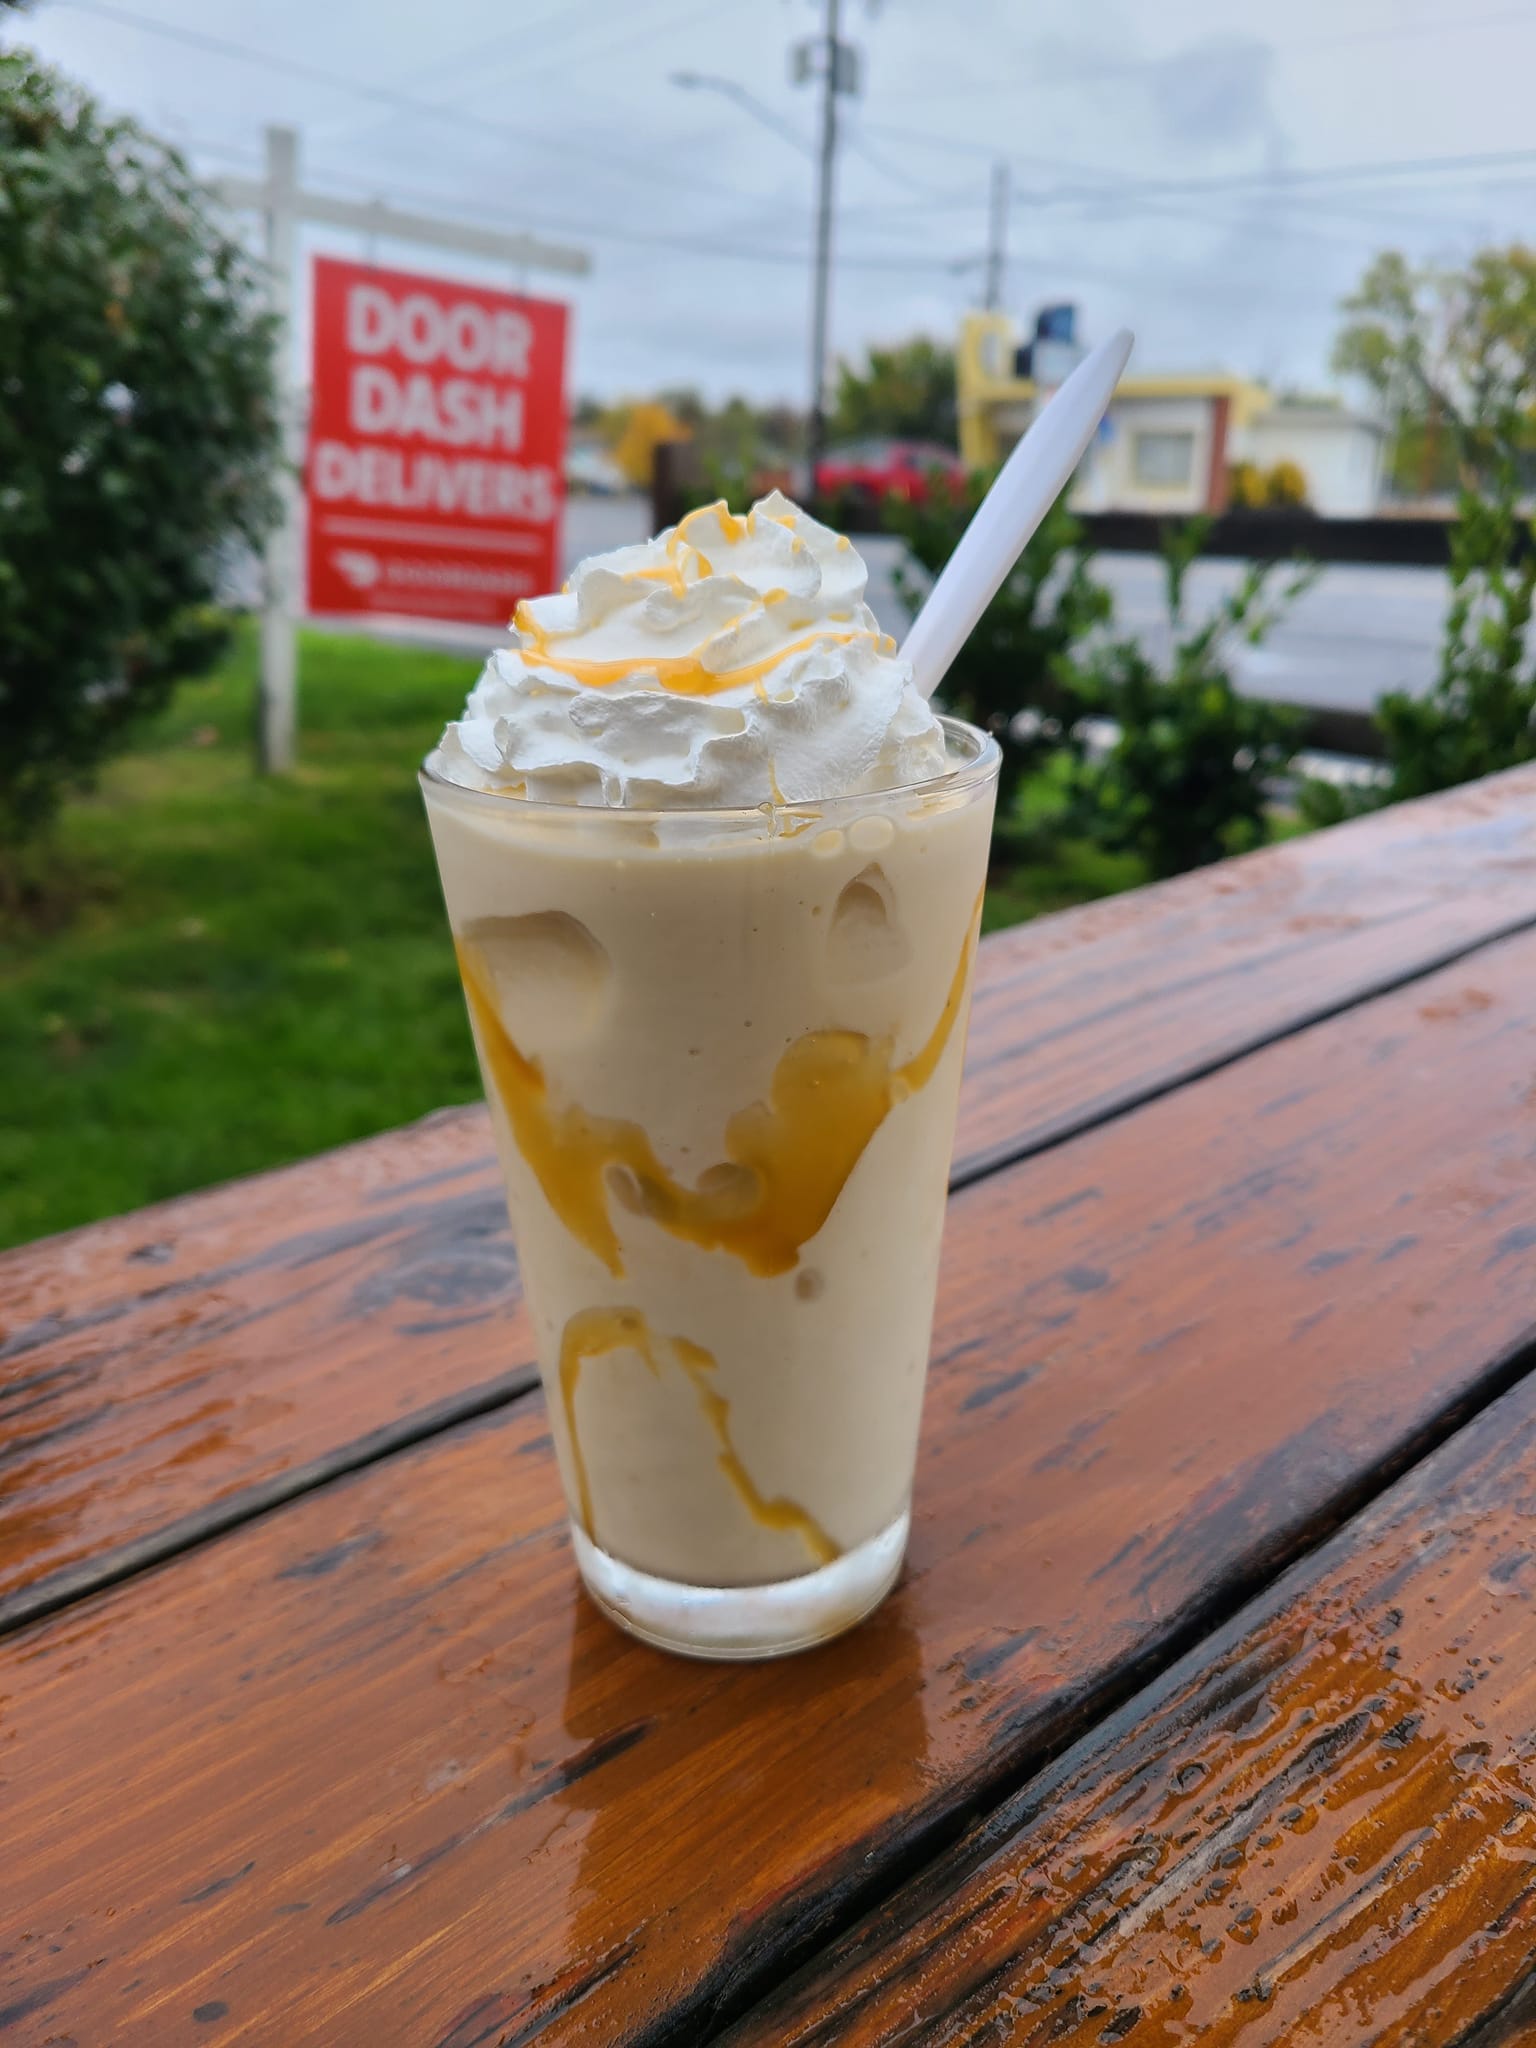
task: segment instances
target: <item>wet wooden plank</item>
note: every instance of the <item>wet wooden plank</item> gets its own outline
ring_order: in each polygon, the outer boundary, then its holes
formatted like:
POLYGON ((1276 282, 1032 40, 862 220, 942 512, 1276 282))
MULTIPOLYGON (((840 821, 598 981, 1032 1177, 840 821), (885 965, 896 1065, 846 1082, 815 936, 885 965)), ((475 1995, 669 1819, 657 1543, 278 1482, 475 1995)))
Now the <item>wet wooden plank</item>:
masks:
POLYGON ((1536 1688, 1536 1382, 1526 1379, 1152 1689, 1135 1697, 817 1964, 728 2035, 733 2048, 876 2048, 904 2041, 1039 2048, 1198 2040, 1217 2048, 1350 2040, 1391 2048, 1529 2040, 1536 2014, 1536 1688))
POLYGON ((441 1115, 291 1169, 234 1183, 12 1251, 0 1263, 0 1627, 117 1574, 535 1381, 516 1270, 485 1112, 480 1108, 441 1115))
POLYGON ((773 1983, 1061 1746, 1513 1375, 1536 1349, 1530 1258, 1536 1243, 1536 935, 1301 1035, 953 1197, 910 1573, 882 1614, 845 1641, 781 1666, 701 1667, 623 1641, 575 1593, 541 1403, 531 1398, 417 1446, 15 1635, 0 1647, 6 1766, 0 1887, 0 2012, 32 1999, 37 2028, 89 2041, 412 2040, 442 2048, 492 2041, 694 2042, 773 1983))
POLYGON ((1532 920, 1536 908, 1536 768, 1525 768, 1143 890, 1018 928, 993 940, 986 989, 978 992, 972 1027, 973 1086, 957 1147, 957 1178, 964 1180, 993 1162, 1073 1132, 1532 920))
MULTIPOLYGON (((533 1383, 532 1363, 483 1111, 469 1109, 307 1163, 0 1255, 0 1628, 533 1383)), ((957 1150, 957 1182, 1110 1114, 1536 913, 1536 770, 1525 771, 990 940, 982 949, 957 1150)))

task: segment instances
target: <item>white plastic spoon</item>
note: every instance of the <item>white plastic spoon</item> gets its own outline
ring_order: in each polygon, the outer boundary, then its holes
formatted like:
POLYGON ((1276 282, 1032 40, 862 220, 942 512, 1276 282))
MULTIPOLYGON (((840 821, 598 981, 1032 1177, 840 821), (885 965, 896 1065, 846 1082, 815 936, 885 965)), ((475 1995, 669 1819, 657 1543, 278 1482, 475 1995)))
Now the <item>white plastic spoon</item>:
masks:
POLYGON ((912 665, 916 685, 925 698, 931 696, 1077 465, 1105 413, 1131 351, 1133 335, 1124 328, 1083 360, 1036 418, 1000 472, 933 587, 901 650, 901 658, 912 665))

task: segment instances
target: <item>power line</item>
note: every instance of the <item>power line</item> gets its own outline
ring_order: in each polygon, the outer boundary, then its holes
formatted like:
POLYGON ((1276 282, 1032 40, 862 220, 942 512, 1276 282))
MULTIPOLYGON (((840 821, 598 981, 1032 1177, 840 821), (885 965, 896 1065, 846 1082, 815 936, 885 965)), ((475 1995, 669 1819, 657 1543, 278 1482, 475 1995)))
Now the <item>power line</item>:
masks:
MULTIPOLYGON (((809 250, 726 238, 672 234, 559 215, 518 216, 452 192, 390 180, 386 188, 365 175, 316 164, 314 174, 318 180, 367 195, 449 209, 504 228, 573 235, 596 241, 776 268, 801 266, 809 260, 809 250)), ((854 272, 926 274, 951 271, 955 261, 954 252, 912 252, 909 247, 902 254, 871 249, 838 257, 840 266, 854 272)), ((1106 189, 1092 202, 1102 208, 1130 206, 1135 212, 1223 227, 1241 225, 1230 218, 1106 189)), ((1354 242, 1277 221, 1268 230, 1287 238, 1342 248, 1363 246, 1370 238, 1354 242)), ((229 146, 187 139, 179 146, 229 157, 229 146)), ((1131 282, 1127 272, 1105 272, 1102 279, 1118 284, 1131 282)), ((1031 266, 1049 268, 1063 259, 1035 256, 1031 266)))
MULTIPOLYGON (((386 194, 377 178, 317 164, 314 175, 323 181, 375 197, 390 197, 471 215, 499 226, 573 235, 592 240, 769 267, 797 266, 808 260, 809 251, 719 236, 691 236, 624 227, 615 223, 560 215, 517 216, 452 192, 389 180, 386 194)), ((1124 188, 1102 187, 1071 202, 1065 210, 1079 214, 1123 209, 1226 228, 1242 225, 1233 218, 1161 201, 1129 181, 1124 188)), ((915 252, 906 246, 901 254, 871 248, 839 257, 843 268, 874 273, 949 271, 955 261, 953 254, 915 252)), ((1277 221, 1265 224, 1267 232, 1318 245, 1353 249, 1372 239, 1363 236, 1354 241, 1317 232, 1315 228, 1277 221)), ((184 138, 179 146, 228 159, 245 160, 249 152, 236 152, 226 143, 184 138)), ((1322 194, 1301 195, 1301 204, 1323 204, 1322 194)), ((980 209, 979 192, 966 202, 980 209)), ((1111 281, 1123 282, 1123 273, 1115 273, 1111 281)))
MULTIPOLYGON (((769 128, 800 153, 816 161, 817 145, 758 96, 727 76, 684 69, 671 72, 669 82, 685 89, 707 89, 731 100, 760 123, 769 128)), ((854 151, 886 178, 930 199, 946 197, 925 181, 917 179, 873 149, 857 131, 843 122, 837 131, 840 144, 854 151)))
MULTIPOLYGON (((1214 179, 1135 181, 1130 175, 1035 154, 1013 156, 1012 163, 1067 171, 1094 183, 1020 193, 1021 203, 1033 207, 1126 205, 1178 215, 1180 209, 1154 206, 1161 196, 1208 195, 1219 199, 1243 192, 1292 193, 1298 203, 1317 202, 1335 185, 1364 179, 1430 175, 1536 164, 1536 149, 1247 174, 1214 179)), ((673 182, 654 168, 566 137, 550 137, 339 74, 300 60, 271 54, 221 37, 140 16, 107 0, 55 0, 59 4, 230 59, 260 66, 391 108, 516 141, 566 149, 588 161, 604 157, 627 171, 673 182)), ((581 235, 590 240, 770 267, 801 267, 808 259, 807 249, 627 228, 609 221, 514 218, 469 204, 451 194, 418 192, 416 196, 512 225, 581 235)), ((953 254, 922 254, 905 248, 901 253, 855 252, 839 257, 840 267, 853 271, 933 275, 950 270, 953 254)), ((997 152, 985 145, 866 122, 869 131, 893 135, 905 143, 996 159, 997 152)), ((905 201, 884 210, 903 216, 979 205, 979 194, 905 201)), ((376 194, 376 181, 332 171, 331 180, 376 194)), ((1096 275, 1116 284, 1132 282, 1125 273, 1100 271, 1096 275)), ((725 189, 720 196, 747 199, 757 196, 725 189)), ((228 154, 228 144, 206 145, 211 153, 228 154)), ((1073 262, 1074 275, 1096 274, 1073 262)), ((889 164, 876 165, 891 176, 889 164)))
POLYGON ((673 71, 669 77, 669 83, 686 90, 709 90, 725 97, 774 132, 796 150, 814 161, 817 153, 815 143, 753 93, 729 77, 683 69, 673 71))
MULTIPOLYGON (((1263 172, 1235 173, 1213 178, 1138 180, 1138 190, 1155 195, 1222 193, 1238 190, 1283 192, 1295 188, 1318 190, 1355 182, 1404 176, 1442 176, 1447 174, 1536 164, 1536 148, 1455 156, 1378 161, 1338 166, 1271 170, 1263 172)), ((1029 194, 1031 204, 1048 204, 1070 197, 1104 196, 1081 188, 1076 193, 1069 187, 1029 194)))
POLYGON ((903 167, 893 163, 871 145, 862 131, 862 123, 860 128, 845 127, 841 138, 845 146, 861 157, 882 175, 913 192, 935 201, 965 198, 969 204, 970 195, 941 193, 925 181, 915 177, 903 167))
MULTIPOLYGON (((1027 202, 1038 211, 1046 206, 1084 220, 1113 211, 1142 216, 1152 214, 1241 230, 1246 224, 1241 217, 1157 198, 1158 186, 1124 171, 1079 167, 1099 182, 1069 194, 1027 193, 1027 202)), ((1484 220, 1440 213, 1416 215, 1342 199, 1327 187, 1280 192, 1265 186, 1225 180, 1212 183, 1203 195, 1208 205, 1229 201, 1240 208, 1277 199, 1292 213, 1326 208, 1332 219, 1360 221, 1394 229, 1432 229, 1484 233, 1484 220)), ((1325 246, 1356 247, 1379 236, 1359 235, 1346 239, 1268 215, 1262 230, 1325 246)), ((894 217, 905 220, 916 208, 903 204, 877 202, 846 208, 846 218, 874 223, 894 217)), ((953 211, 973 212, 981 207, 980 187, 974 186, 954 195, 953 211)), ((1013 166, 1018 162, 976 145, 973 153, 1013 166)))
MULTIPOLYGON (((1212 193, 1204 206, 1144 196, 1132 181, 1122 187, 1104 188, 1100 193, 1065 202, 1054 217, 1068 216, 1086 225, 1152 216, 1206 225, 1235 233, 1276 236, 1320 246, 1353 250, 1381 243, 1380 223, 1398 227, 1434 227, 1482 233, 1482 223, 1438 214, 1431 219, 1356 207, 1316 194, 1284 196, 1287 215, 1268 214, 1257 224, 1239 212, 1216 212, 1209 209, 1227 196, 1238 207, 1273 196, 1260 192, 1212 193), (1355 233, 1335 234, 1318 230, 1312 210, 1324 205, 1340 226, 1353 219, 1378 224, 1355 233), (1299 207, 1301 220, 1289 216, 1299 207)), ((966 203, 971 210, 980 206, 979 194, 973 193, 966 203)), ((868 218, 868 210, 849 209, 857 217, 868 218)))
MULTIPOLYGON (((381 193, 375 180, 316 166, 315 179, 394 200, 444 207, 506 228, 535 226, 541 232, 581 234, 596 239, 720 260, 777 267, 803 268, 811 256, 808 248, 787 248, 619 229, 606 225, 561 219, 533 222, 435 189, 392 182, 387 193, 381 193)), ((1086 262, 1077 256, 1022 252, 1015 260, 1035 271, 1078 277, 1148 294, 1154 292, 1175 296, 1231 293, 1228 279, 1206 280, 1178 274, 1146 275, 1086 262)), ((885 255, 870 253, 838 258, 840 269, 928 276, 951 274, 955 263, 952 252, 885 255)), ((1283 290, 1259 294, 1287 304, 1300 303, 1296 294, 1283 290)), ((1253 289, 1244 285, 1245 296, 1253 297, 1253 289)))
MULTIPOLYGON (((501 227, 575 236, 640 248, 655 248, 737 262, 802 267, 810 260, 810 247, 794 248, 698 236, 676 235, 569 217, 514 215, 439 189, 388 181, 387 188, 365 175, 313 165, 315 181, 347 188, 373 198, 408 201, 467 215, 501 227)), ((928 272, 945 270, 949 257, 937 254, 900 256, 874 252, 839 258, 840 267, 859 270, 928 272)), ((179 146, 227 155, 227 146, 188 140, 179 146)))
MULTIPOLYGON (((1326 191, 1340 185, 1410 176, 1434 176, 1536 165, 1536 148, 1454 156, 1391 160, 1346 165, 1229 173, 1220 176, 1189 179, 1145 179, 1117 173, 1141 196, 1226 195, 1236 191, 1251 192, 1326 191)), ((1034 188, 1019 195, 1023 203, 1036 207, 1100 200, 1119 195, 1119 187, 1103 183, 1104 173, 1095 173, 1098 183, 1034 188)), ((860 209, 865 218, 877 212, 953 211, 961 201, 936 201, 860 209)))
MULTIPOLYGON (((1075 253, 1063 255, 1024 251, 1014 259, 1034 272, 1060 280, 1058 290, 1070 279, 1107 285, 1149 298, 1229 299, 1232 288, 1230 280, 1164 269, 1148 274, 1090 262, 1075 253)), ((802 269, 809 259, 809 248, 786 249, 645 232, 635 233, 587 222, 543 221, 536 224, 546 232, 573 232, 647 249, 653 248, 723 261, 802 269)), ((379 196, 439 206, 507 227, 528 227, 527 220, 429 188, 392 183, 387 195, 380 193, 376 181, 316 166, 315 178, 379 196)), ((840 268, 943 278, 955 273, 952 254, 839 257, 840 268)), ((1243 297, 1293 309, 1318 302, 1313 298, 1282 287, 1244 284, 1243 297)))
POLYGON ((606 39, 595 37, 583 14, 574 15, 568 0, 563 0, 561 5, 535 22, 499 32, 432 69, 435 76, 455 80, 473 65, 476 85, 485 83, 489 61, 508 52, 516 58, 518 84, 579 54, 584 68, 595 59, 607 59, 667 31, 685 29, 717 11, 717 0, 673 10, 659 18, 635 24, 633 8, 624 23, 628 31, 606 39), (556 36, 528 48, 529 31, 557 26, 556 36))
POLYGON ((551 42, 539 43, 540 32, 553 27, 556 32, 551 41, 556 47, 566 40, 572 24, 568 0, 530 22, 524 22, 511 29, 504 29, 433 65, 426 78, 416 73, 419 83, 435 77, 450 83, 472 65, 478 78, 483 74, 483 67, 510 47, 526 57, 531 46, 535 62, 547 57, 551 42))
MULTIPOLYGON (((347 94, 399 112, 449 123, 458 130, 469 130, 522 144, 577 155, 585 162, 607 162, 627 176, 676 187, 681 175, 659 171, 654 164, 568 136, 539 131, 467 112, 459 106, 420 99, 387 86, 372 84, 298 59, 281 56, 230 39, 141 15, 106 0, 54 0, 59 5, 244 64, 255 64, 272 71, 347 94)), ((751 197, 740 192, 727 196, 751 197)))
MULTIPOLYGON (((1214 215, 1187 208, 1153 204, 1141 195, 1149 188, 1136 174, 1114 167, 1088 165, 1068 159, 1014 153, 1003 157, 1015 170, 1026 163, 1095 181, 1078 196, 1059 202, 1065 210, 1080 215, 1104 204, 1127 206, 1140 213, 1157 212, 1173 218, 1208 221, 1213 225, 1240 225, 1226 215, 1214 215)), ((1373 223, 1395 230, 1433 229, 1468 234, 1487 233, 1485 219, 1437 212, 1413 214, 1343 199, 1326 188, 1290 190, 1283 195, 1248 189, 1228 190, 1229 180, 1212 184, 1209 199, 1242 204, 1253 198, 1282 197, 1290 210, 1326 207, 1333 217, 1373 223)), ((1002 153, 989 144, 874 122, 866 126, 918 148, 996 163, 1002 153)), ((911 209, 884 201, 846 208, 847 218, 868 221, 907 214, 911 209)), ((980 208, 979 186, 954 195, 956 212, 980 208)), ((1299 237, 1303 231, 1266 222, 1266 229, 1299 237)), ((1049 195, 1030 194, 1030 205, 1057 204, 1049 195)), ((1318 236, 1318 242, 1336 243, 1338 238, 1318 236)))
MULTIPOLYGON (((936 152, 994 160, 1001 154, 1016 168, 1030 167, 1064 171, 1080 178, 1101 180, 1105 187, 1138 180, 1138 174, 1119 167, 1089 165, 1055 155, 1001 150, 997 144, 889 123, 865 122, 868 131, 936 152)), ((1312 180, 1401 173, 1434 174, 1447 170, 1484 167, 1511 159, 1526 160, 1536 158, 1536 151, 1525 150, 1481 155, 1379 161, 1352 165, 1289 169, 1282 167, 1270 172, 1235 174, 1242 179, 1312 180)), ((1223 188, 1233 181, 1225 177, 1204 181, 1213 188, 1223 188)))

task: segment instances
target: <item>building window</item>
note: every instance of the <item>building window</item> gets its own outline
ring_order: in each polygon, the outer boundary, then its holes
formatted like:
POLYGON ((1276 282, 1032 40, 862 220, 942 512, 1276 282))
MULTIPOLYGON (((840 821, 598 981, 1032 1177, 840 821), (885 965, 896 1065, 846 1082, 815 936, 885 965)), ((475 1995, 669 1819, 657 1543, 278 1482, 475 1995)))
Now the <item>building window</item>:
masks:
POLYGON ((1149 431, 1134 434, 1132 444, 1132 463, 1134 479, 1138 484, 1157 487, 1180 487, 1189 485, 1193 478, 1195 437, 1192 431, 1149 431))

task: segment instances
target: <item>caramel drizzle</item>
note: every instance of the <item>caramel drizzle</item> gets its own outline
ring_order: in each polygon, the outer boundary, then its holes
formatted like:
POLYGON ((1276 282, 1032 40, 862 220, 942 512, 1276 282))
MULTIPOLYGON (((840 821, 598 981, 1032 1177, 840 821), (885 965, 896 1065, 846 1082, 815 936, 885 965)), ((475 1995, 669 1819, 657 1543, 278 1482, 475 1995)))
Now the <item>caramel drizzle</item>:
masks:
POLYGON ((893 1040, 840 1029, 812 1031, 789 1045, 776 1064, 767 1099, 731 1116, 724 1135, 725 1158, 690 1187, 668 1172, 643 1127, 629 1120, 592 1115, 578 1104, 555 1105, 541 1061, 520 1051, 502 1019, 483 955, 468 935, 456 941, 464 987, 491 1083, 518 1148, 556 1215, 614 1276, 625 1269, 609 1202, 616 1178, 625 1203, 679 1239, 737 1256, 752 1273, 767 1277, 794 1269, 802 1247, 821 1230, 864 1151, 892 1108, 927 1085, 943 1056, 964 1002, 981 909, 979 896, 944 1004, 925 1045, 906 1063, 895 1065, 893 1040))
MULTIPOLYGON (((706 669, 697 654, 670 656, 639 655, 609 660, 589 659, 551 651, 554 637, 532 623, 517 622, 518 630, 534 643, 518 650, 524 665, 551 669, 581 684, 600 689, 642 674, 655 675, 669 691, 686 696, 708 696, 758 681, 795 655, 817 645, 840 645, 864 641, 884 650, 886 637, 876 629, 860 629, 830 633, 816 629, 791 641, 759 661, 720 671, 706 669)), ((720 630, 727 631, 742 620, 737 617, 720 630)))
POLYGON ((832 1564, 842 1553, 817 1520, 798 1504, 782 1496, 766 1497, 756 1486, 734 1446, 729 1427, 730 1406, 712 1381, 718 1362, 711 1352, 683 1337, 656 1339, 641 1311, 633 1308, 591 1308, 572 1315, 561 1337, 559 1379, 576 1489, 578 1519, 584 1534, 596 1542, 589 1478, 580 1442, 575 1403, 582 1364, 623 1349, 636 1351, 654 1377, 660 1378, 663 1347, 690 1382, 718 1446, 717 1465, 753 1521, 765 1528, 799 1534, 816 1565, 832 1564))
MULTIPOLYGON (((817 645, 870 641, 884 652, 893 652, 896 644, 877 630, 861 629, 840 633, 810 632, 759 661, 723 671, 708 670, 696 654, 597 660, 559 652, 554 643, 573 637, 571 633, 553 633, 540 625, 525 601, 518 604, 512 624, 529 644, 517 650, 525 665, 551 669, 589 687, 604 688, 642 673, 653 674, 670 690, 681 695, 708 696, 760 680, 790 657, 817 645)), ((666 561, 624 572, 623 582, 663 582, 676 596, 683 596, 690 582, 713 573, 711 561, 687 538, 689 526, 709 517, 717 518, 728 545, 755 531, 755 512, 741 518, 731 514, 722 502, 688 514, 668 537, 666 561)), ((784 598, 783 591, 772 591, 761 600, 766 606, 784 598)), ((744 612, 720 629, 727 632, 750 614, 744 612)), ((778 514, 777 523, 790 526, 790 516, 778 514)), ((805 544, 794 537, 796 551, 805 544)))

